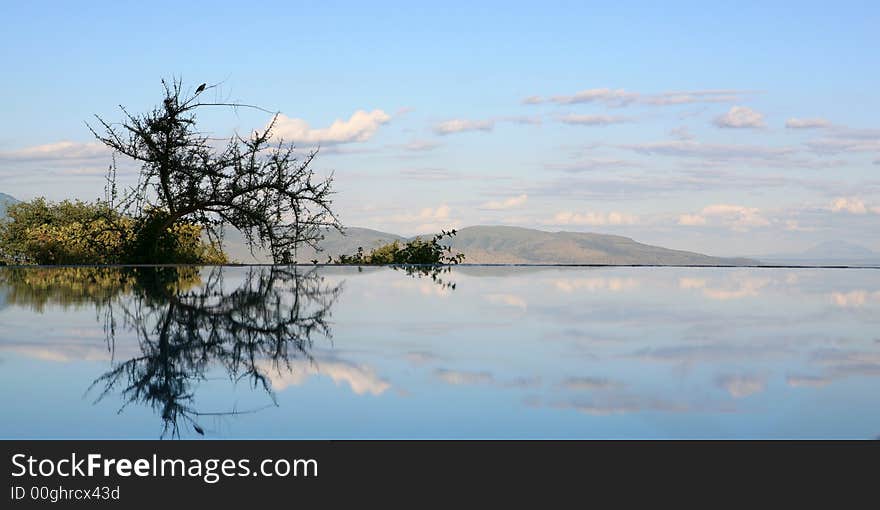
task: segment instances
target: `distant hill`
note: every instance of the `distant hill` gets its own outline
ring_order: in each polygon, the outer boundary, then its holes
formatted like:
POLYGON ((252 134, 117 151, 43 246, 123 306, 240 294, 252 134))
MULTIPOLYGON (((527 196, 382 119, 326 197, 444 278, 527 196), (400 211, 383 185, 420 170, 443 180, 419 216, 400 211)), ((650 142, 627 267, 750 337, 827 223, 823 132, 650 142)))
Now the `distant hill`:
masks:
POLYGON ((843 241, 828 241, 819 244, 809 249, 801 254, 806 258, 850 259, 865 259, 879 256, 878 254, 866 247, 856 244, 843 241))
MULTIPOLYGON (((742 258, 722 258, 643 244, 626 237, 600 234, 571 232, 549 232, 518 227, 498 226, 476 226, 460 229, 453 240, 453 249, 465 253, 465 263, 580 264, 710 265, 755 265, 758 261, 742 258)), ((312 249, 302 249, 297 258, 301 264, 316 259, 323 263, 330 256, 355 253, 360 245, 366 250, 396 240, 404 241, 409 238, 397 235, 364 228, 351 227, 346 229, 346 236, 331 232, 321 245, 324 251, 316 254, 312 249)), ((267 255, 259 253, 254 257, 250 255, 240 234, 229 232, 226 241, 226 251, 232 260, 244 263, 267 263, 272 261, 267 255)))
MULTIPOLYGON (((358 247, 363 247, 365 251, 398 240, 403 241, 407 238, 397 235, 365 228, 351 227, 345 229, 345 236, 334 231, 327 234, 321 245, 322 249, 320 253, 308 247, 304 247, 299 250, 297 261, 301 263, 309 263, 313 260, 326 261, 329 255, 336 257, 342 254, 352 254, 356 252, 358 247)), ((251 254, 241 233, 231 229, 225 233, 224 250, 232 261, 244 263, 271 263, 271 256, 267 253, 257 251, 254 255, 251 254)))
POLYGON ((627 237, 591 233, 569 232, 549 232, 518 227, 498 226, 475 226, 461 229, 453 241, 453 247, 466 255, 465 262, 476 263, 586 264, 647 264, 670 265, 744 265, 757 263, 751 260, 713 257, 691 252, 670 249, 639 243, 627 237))
POLYGON ((803 265, 880 265, 880 254, 862 245, 839 240, 823 242, 800 253, 772 254, 758 257, 764 262, 770 264, 803 265))
POLYGON ((9 195, 4 193, 0 193, 0 218, 5 217, 7 207, 14 204, 20 201, 9 195))

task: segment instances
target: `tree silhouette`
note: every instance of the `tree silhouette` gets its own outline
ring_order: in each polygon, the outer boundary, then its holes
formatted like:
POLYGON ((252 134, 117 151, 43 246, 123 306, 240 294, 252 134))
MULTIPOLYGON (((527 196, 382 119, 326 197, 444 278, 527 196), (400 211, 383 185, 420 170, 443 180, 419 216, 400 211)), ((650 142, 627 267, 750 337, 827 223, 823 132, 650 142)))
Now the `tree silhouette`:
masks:
POLYGON ((164 98, 161 104, 146 114, 131 114, 123 107, 124 120, 116 125, 96 116, 102 132, 88 126, 96 138, 114 151, 141 164, 139 183, 120 198, 116 196, 115 158, 108 176, 108 188, 111 202, 132 214, 139 222, 130 261, 144 263, 164 262, 162 255, 175 240, 167 236, 168 229, 180 222, 200 225, 211 240, 222 245, 223 227, 230 226, 242 232, 252 251, 257 247, 269 250, 275 263, 289 263, 294 260, 297 247, 303 243, 316 248, 326 230, 342 228, 330 208, 332 177, 317 179, 310 166, 318 151, 313 150, 299 160, 292 144, 273 140, 273 128, 277 119, 277 113, 265 129, 255 131, 248 137, 233 135, 222 149, 217 149, 211 137, 196 129, 196 111, 209 107, 258 108, 251 105, 220 102, 204 102, 200 99, 211 86, 201 86, 192 94, 185 93, 181 81, 176 79, 170 84, 163 80, 164 98))

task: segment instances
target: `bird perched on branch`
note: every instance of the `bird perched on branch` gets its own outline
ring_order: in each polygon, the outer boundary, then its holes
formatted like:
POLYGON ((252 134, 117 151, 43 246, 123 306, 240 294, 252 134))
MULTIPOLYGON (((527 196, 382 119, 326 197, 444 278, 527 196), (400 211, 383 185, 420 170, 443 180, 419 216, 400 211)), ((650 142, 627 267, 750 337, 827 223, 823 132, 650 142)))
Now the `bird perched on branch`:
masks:
POLYGON ((195 93, 198 94, 204 91, 206 87, 206 83, 203 83, 197 88, 195 93))

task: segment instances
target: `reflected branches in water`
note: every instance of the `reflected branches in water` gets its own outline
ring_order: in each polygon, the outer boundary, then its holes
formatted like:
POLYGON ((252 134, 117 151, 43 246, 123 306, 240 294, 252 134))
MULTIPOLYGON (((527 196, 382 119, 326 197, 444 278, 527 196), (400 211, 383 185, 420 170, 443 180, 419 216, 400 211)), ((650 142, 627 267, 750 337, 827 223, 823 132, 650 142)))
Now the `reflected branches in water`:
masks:
POLYGON ((456 284, 442 276, 452 272, 452 267, 448 265, 439 266, 435 265, 428 266, 414 265, 407 265, 405 266, 394 266, 394 270, 402 270, 409 276, 415 278, 430 278, 436 284, 444 289, 455 290, 456 284))
POLYGON ((279 370, 291 370, 290 360, 301 357, 312 360, 310 353, 314 337, 330 337, 330 309, 341 291, 341 286, 328 286, 316 271, 304 272, 288 267, 249 268, 242 282, 230 289, 225 285, 223 268, 211 268, 202 283, 185 289, 172 284, 181 267, 135 268, 136 282, 130 301, 117 303, 126 328, 136 333, 141 352, 139 356, 114 364, 113 368, 95 381, 91 387, 100 389, 98 400, 118 390, 126 404, 137 403, 148 405, 160 414, 164 424, 163 435, 179 436, 181 425, 189 424, 196 432, 203 434, 204 430, 197 422, 198 418, 209 415, 233 415, 251 411, 234 410, 206 413, 196 409, 194 403, 195 386, 206 378, 209 368, 220 365, 233 381, 247 380, 253 387, 262 387, 275 400, 265 369, 269 367, 279 370))
POLYGON ((205 434, 197 419, 207 416, 235 415, 254 410, 203 412, 195 407, 196 386, 208 377, 208 371, 220 366, 233 382, 246 381, 253 387, 263 389, 276 402, 266 370, 292 371, 291 360, 298 358, 314 361, 310 352, 314 339, 331 337, 330 322, 331 309, 341 292, 341 285, 329 285, 316 269, 305 270, 290 266, 252 267, 243 273, 222 267, 204 268, 192 266, 159 266, 155 267, 37 267, 5 268, 0 273, 0 285, 8 303, 29 308, 41 313, 49 306, 74 307, 94 306, 104 326, 112 368, 93 382, 89 389, 98 393, 97 402, 117 391, 125 401, 120 411, 132 403, 148 405, 163 419, 163 436, 179 437, 182 426, 191 426, 197 433, 205 434), (133 333, 138 341, 138 355, 125 360, 116 360, 116 336, 121 329, 133 333))
MULTIPOLYGON (((259 409, 199 410, 195 397, 199 384, 215 374, 218 367, 233 383, 244 382, 270 396, 267 406, 277 405, 270 378, 274 373, 292 372, 294 359, 315 363, 311 350, 315 339, 331 338, 330 313, 342 290, 341 284, 329 284, 321 274, 321 269, 292 266, 264 266, 241 269, 187 266, 157 266, 153 267, 34 267, 4 268, 0 273, 0 289, 8 303, 42 312, 51 307, 94 307, 104 327, 112 368, 95 380, 88 389, 97 402, 117 393, 124 400, 119 412, 131 404, 150 406, 162 419, 162 436, 178 437, 186 427, 205 435, 199 419, 248 413, 259 409), (133 335, 138 343, 135 354, 116 359, 121 350, 116 348, 117 336, 123 332, 133 335)), ((426 278, 446 289, 455 289, 455 283, 446 280, 450 266, 392 265, 412 278, 426 278)))
MULTIPOLYGON (((448 265, 420 265, 407 264, 403 265, 389 265, 394 270, 403 272, 408 276, 414 278, 428 278, 434 283, 443 289, 455 290, 456 286, 455 282, 445 279, 444 275, 452 272, 452 266, 448 265)), ((363 267, 358 265, 358 271, 362 273, 363 267)))
MULTIPOLYGON (((25 266, 5 268, 0 272, 0 289, 7 304, 31 309, 42 314, 47 307, 58 307, 66 310, 93 306, 107 334, 109 350, 113 351, 117 323, 113 312, 121 300, 134 293, 136 288, 144 282, 139 276, 148 268, 92 266, 58 267, 45 267, 25 266)), ((162 281, 166 293, 181 292, 201 284, 200 268, 193 266, 182 266, 174 268, 173 275, 167 275, 162 281)), ((152 285, 159 285, 158 281, 152 285)))

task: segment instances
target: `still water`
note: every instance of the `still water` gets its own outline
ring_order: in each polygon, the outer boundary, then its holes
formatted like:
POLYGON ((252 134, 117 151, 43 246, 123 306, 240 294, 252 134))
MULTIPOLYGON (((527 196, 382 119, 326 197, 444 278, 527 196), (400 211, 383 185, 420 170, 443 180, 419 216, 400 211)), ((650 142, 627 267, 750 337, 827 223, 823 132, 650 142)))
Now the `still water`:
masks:
POLYGON ((418 438, 876 438, 880 432, 880 269, 461 267, 438 274, 409 273, 395 268, 164 267, 148 268, 0 268, 0 438, 418 438))

